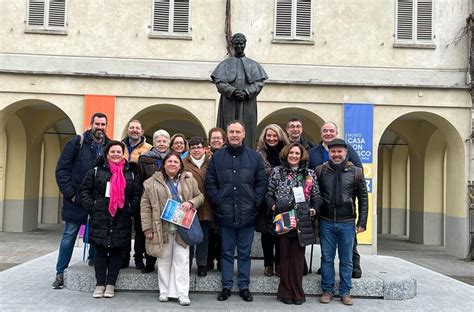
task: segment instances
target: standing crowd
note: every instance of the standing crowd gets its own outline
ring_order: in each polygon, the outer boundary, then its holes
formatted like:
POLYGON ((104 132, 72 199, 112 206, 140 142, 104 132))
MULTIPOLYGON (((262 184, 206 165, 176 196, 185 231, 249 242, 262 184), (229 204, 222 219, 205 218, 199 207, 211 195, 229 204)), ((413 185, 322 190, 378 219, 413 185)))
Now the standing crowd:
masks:
POLYGON ((96 280, 93 298, 114 297, 114 289, 120 270, 130 265, 132 226, 135 232, 134 249, 135 268, 145 274, 158 270, 159 302, 175 299, 182 305, 190 305, 189 288, 191 266, 195 258, 199 278, 215 267, 221 271, 222 289, 216 298, 221 302, 231 297, 234 278, 234 257, 237 261, 238 272, 236 279, 240 297, 247 302, 254 300, 250 290, 251 249, 255 231, 260 232, 264 259, 263 275, 279 277, 277 299, 286 304, 304 304, 303 278, 308 272, 304 247, 320 242, 321 250, 321 303, 330 303, 335 293, 335 255, 337 249, 339 260, 339 295, 344 305, 352 305, 351 291, 353 278, 361 278, 360 256, 357 250, 357 233, 365 232, 368 213, 368 195, 361 162, 356 152, 338 136, 337 126, 330 121, 321 127, 321 142, 315 146, 303 136, 302 120, 294 118, 287 122, 286 131, 276 124, 268 124, 259 135, 256 150, 244 144, 246 133, 245 125, 239 120, 230 121, 225 129, 211 128, 206 139, 196 136, 189 139, 179 132, 172 136, 162 128, 154 133, 152 145, 146 142, 142 123, 137 120, 129 121, 127 136, 123 141, 110 140, 106 134, 107 116, 96 112, 91 118, 90 129, 69 141, 60 156, 56 170, 56 179, 63 196, 62 217, 65 222, 59 252, 53 289, 63 288, 63 271, 68 267, 80 226, 87 224, 86 238, 90 244, 88 264, 94 267, 96 280), (191 246, 181 226, 161 218, 168 200, 178 201, 183 211, 195 211, 203 234, 200 242, 191 246))

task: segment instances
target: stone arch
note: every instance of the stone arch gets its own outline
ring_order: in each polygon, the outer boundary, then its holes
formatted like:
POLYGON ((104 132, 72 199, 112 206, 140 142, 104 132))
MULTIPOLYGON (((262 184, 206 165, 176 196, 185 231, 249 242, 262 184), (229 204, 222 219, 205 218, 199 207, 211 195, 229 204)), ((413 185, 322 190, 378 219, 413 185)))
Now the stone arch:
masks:
POLYGON ((6 150, 3 161, 5 165, 4 186, 4 193, 1 199, 2 205, 2 231, 27 231, 37 228, 40 222, 49 222, 56 223, 60 221, 59 212, 59 202, 60 194, 55 183, 54 170, 60 152, 65 142, 75 134, 75 127, 68 115, 57 106, 50 102, 37 99, 26 99, 10 104, 2 110, 2 118, 5 122, 4 126, 6 150), (49 218, 43 219, 43 212, 48 212, 49 218))
POLYGON ((275 123, 282 127, 285 131, 287 122, 292 118, 296 117, 302 120, 304 126, 304 130, 303 135, 308 138, 315 143, 320 141, 320 128, 325 123, 324 119, 312 112, 306 109, 300 108, 296 108, 293 107, 289 108, 283 108, 275 111, 267 115, 258 123, 257 128, 257 139, 260 134, 263 128, 267 125, 271 123, 275 123))
POLYGON ((179 132, 184 134, 188 139, 193 136, 202 136, 205 140, 207 136, 207 132, 200 120, 190 111, 180 106, 169 104, 157 104, 139 111, 135 115, 128 119, 121 130, 122 138, 126 137, 126 128, 131 120, 136 119, 140 120, 142 122, 148 142, 151 144, 153 135, 156 130, 163 129, 167 130, 172 135, 179 132))
MULTIPOLYGON (((445 245, 447 253, 460 257, 466 257, 468 250, 468 223, 465 199, 466 155, 464 143, 459 132, 452 122, 446 118, 429 112, 409 112, 394 118, 384 130, 379 142, 379 152, 381 145, 390 144, 394 145, 389 149, 391 170, 389 176, 392 185, 388 190, 383 180, 387 178, 384 174, 387 165, 385 162, 379 165, 378 176, 378 187, 382 189, 378 193, 383 195, 378 200, 377 206, 381 206, 381 201, 387 196, 391 197, 389 209, 381 209, 382 213, 390 213, 390 233, 400 235, 404 232, 414 242, 425 244, 445 245), (407 213, 408 217, 404 224, 400 224, 403 219, 403 213, 407 213), (407 192, 403 192, 405 184, 407 192), (400 191, 402 196, 397 198, 400 191), (402 204, 406 199, 406 205, 402 204), (395 134, 392 138, 390 133, 395 134), (405 144, 396 145, 401 142, 405 144)), ((384 155, 379 154, 379 161, 383 161, 384 155)), ((383 216, 379 216, 378 220, 387 220, 383 216)))

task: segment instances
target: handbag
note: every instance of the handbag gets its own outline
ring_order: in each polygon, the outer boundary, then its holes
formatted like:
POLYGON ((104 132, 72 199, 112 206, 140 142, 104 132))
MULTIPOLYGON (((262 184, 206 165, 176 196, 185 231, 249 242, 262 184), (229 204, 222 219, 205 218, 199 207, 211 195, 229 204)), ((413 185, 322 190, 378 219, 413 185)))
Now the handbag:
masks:
MULTIPOLYGON (((199 244, 203 241, 203 232, 199 220, 195 215, 192 223, 189 229, 182 226, 178 226, 178 233, 184 241, 187 244, 191 246, 199 244)), ((167 178, 166 182, 172 194, 172 198, 177 201, 181 202, 178 191, 177 187, 167 178)))
POLYGON ((275 232, 280 235, 285 234, 292 231, 297 229, 297 221, 296 212, 295 208, 290 210, 282 213, 277 214, 274 218, 274 220, 275 232))

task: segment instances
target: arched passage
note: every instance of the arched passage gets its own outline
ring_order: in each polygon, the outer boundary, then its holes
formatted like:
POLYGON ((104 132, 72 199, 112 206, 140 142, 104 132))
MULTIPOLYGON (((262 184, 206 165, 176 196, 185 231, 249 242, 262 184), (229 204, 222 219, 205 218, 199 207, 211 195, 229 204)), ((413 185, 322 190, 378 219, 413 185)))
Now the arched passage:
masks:
POLYGON ((267 125, 271 123, 275 123, 282 127, 285 131, 287 122, 292 118, 299 118, 303 123, 304 128, 303 136, 309 139, 315 143, 320 141, 320 128, 325 122, 322 118, 310 111, 304 109, 298 108, 284 108, 286 109, 281 109, 274 112, 265 117, 257 126, 257 137, 259 136, 263 128, 267 125))
MULTIPOLYGON (((194 114, 183 108, 175 105, 165 104, 159 104, 147 108, 139 112, 129 119, 125 127, 127 127, 129 121, 136 119, 140 120, 142 122, 148 142, 151 144, 153 135, 156 130, 164 129, 172 135, 176 133, 183 133, 188 139, 193 136, 200 136, 206 139, 207 133, 199 119, 194 114)), ((122 137, 126 137, 126 128, 124 128, 122 132, 122 137)))
POLYGON ((428 112, 417 112, 403 115, 392 122, 384 132, 380 140, 378 158, 379 165, 378 172, 378 200, 377 205, 379 214, 378 219, 380 223, 377 232, 399 235, 405 235, 413 242, 428 245, 444 245, 447 253, 461 257, 466 257, 468 248, 467 232, 468 234, 467 211, 465 201, 465 154, 463 141, 455 127, 442 117, 428 112))
POLYGON ((37 228, 39 223, 58 223, 60 219, 60 207, 59 202, 60 194, 55 182, 54 173, 55 165, 64 144, 75 132, 73 124, 68 116, 54 104, 45 101, 28 99, 13 103, 5 108, 2 112, 4 123, 5 142, 6 150, 2 160, 5 164, 4 185, 3 195, 0 199, 2 203, 2 231, 27 231, 37 228))

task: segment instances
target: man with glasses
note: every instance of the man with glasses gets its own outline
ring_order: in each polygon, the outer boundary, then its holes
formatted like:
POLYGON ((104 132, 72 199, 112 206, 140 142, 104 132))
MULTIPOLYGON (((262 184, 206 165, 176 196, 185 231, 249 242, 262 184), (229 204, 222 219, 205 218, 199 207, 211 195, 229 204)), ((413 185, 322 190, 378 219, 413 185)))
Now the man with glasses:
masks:
POLYGON ((302 135, 303 131, 303 125, 301 120, 297 118, 293 118, 288 121, 287 125, 286 130, 287 133, 291 143, 298 143, 302 145, 306 150, 307 151, 309 151, 314 145, 311 141, 302 135))
MULTIPOLYGON (((332 141, 337 138, 338 134, 338 129, 335 123, 331 122, 326 122, 321 128, 321 142, 316 146, 309 151, 309 168, 314 170, 317 166, 321 165, 329 160, 329 149, 328 144, 332 141)), ((353 260, 352 258, 353 265, 352 278, 360 278, 362 274, 360 263, 360 255, 357 249, 357 237, 355 237, 355 241, 353 249, 353 260)), ((361 161, 357 153, 349 143, 346 148, 347 152, 347 160, 353 163, 356 167, 363 168, 361 161)), ((320 269, 318 269, 318 274, 320 274, 320 269)))
MULTIPOLYGON (((191 267, 195 250, 196 256, 196 260, 199 278, 207 275, 206 267, 208 254, 208 239, 210 226, 214 219, 214 213, 206 195, 204 202, 198 209, 198 215, 202 230, 203 234, 203 241, 196 246, 190 246, 190 265, 191 267)), ((188 141, 189 149, 189 154, 183 161, 185 171, 191 172, 198 184, 198 187, 201 193, 205 194, 204 185, 204 181, 210 157, 210 155, 206 155, 204 147, 204 140, 200 137, 193 137, 188 141)))

